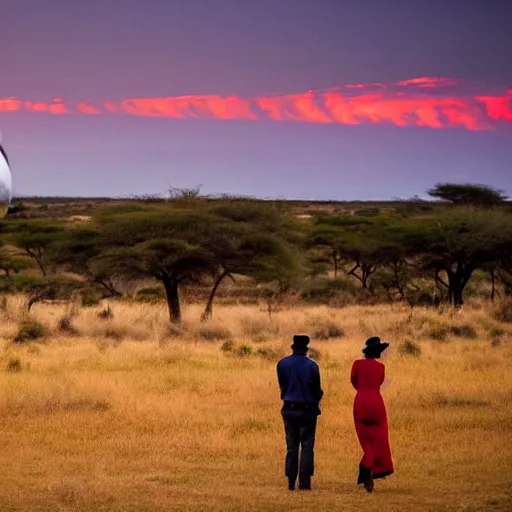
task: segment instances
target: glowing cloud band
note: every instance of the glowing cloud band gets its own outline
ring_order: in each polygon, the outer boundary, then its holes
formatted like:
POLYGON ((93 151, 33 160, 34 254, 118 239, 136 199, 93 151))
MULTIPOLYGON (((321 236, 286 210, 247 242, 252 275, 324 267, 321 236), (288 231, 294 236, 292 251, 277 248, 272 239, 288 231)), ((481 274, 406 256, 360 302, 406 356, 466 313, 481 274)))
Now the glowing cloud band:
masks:
POLYGON ((61 115, 126 115, 182 119, 262 120, 352 125, 365 124, 390 124, 401 127, 416 126, 436 129, 457 127, 469 130, 491 130, 503 123, 512 123, 512 89, 474 94, 474 88, 450 78, 423 77, 401 81, 395 84, 355 84, 321 90, 312 90, 305 93, 274 95, 246 98, 234 95, 230 96, 207 95, 152 98, 130 98, 117 101, 87 101, 70 104, 59 98, 55 98, 50 102, 25 101, 14 97, 0 98, 0 113, 9 113, 25 111, 61 115), (464 89, 471 92, 463 93, 464 89))

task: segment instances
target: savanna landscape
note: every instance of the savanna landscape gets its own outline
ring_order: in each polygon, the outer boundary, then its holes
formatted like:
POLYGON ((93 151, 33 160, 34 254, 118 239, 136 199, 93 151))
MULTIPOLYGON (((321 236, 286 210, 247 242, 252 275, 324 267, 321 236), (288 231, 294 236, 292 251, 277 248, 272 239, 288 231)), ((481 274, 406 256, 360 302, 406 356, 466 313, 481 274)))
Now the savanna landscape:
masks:
POLYGON ((498 191, 473 185, 437 184, 429 193, 440 201, 402 200, 378 203, 267 201, 241 197, 205 197, 199 189, 173 190, 167 199, 148 197, 120 199, 18 198, 1 224, 0 281, 0 418, 2 435, 0 505, 1 511, 248 511, 323 510, 508 511, 511 500, 512 371, 512 207, 498 191), (288 492, 284 475, 285 446, 275 363, 290 352, 291 337, 299 332, 311 336, 309 356, 319 363, 324 393, 315 449, 315 472, 312 492, 288 492), (391 344, 383 357, 387 379, 382 391, 388 410, 395 474, 377 483, 371 496, 355 485, 361 452, 353 426, 350 368, 368 337, 375 334, 391 344))

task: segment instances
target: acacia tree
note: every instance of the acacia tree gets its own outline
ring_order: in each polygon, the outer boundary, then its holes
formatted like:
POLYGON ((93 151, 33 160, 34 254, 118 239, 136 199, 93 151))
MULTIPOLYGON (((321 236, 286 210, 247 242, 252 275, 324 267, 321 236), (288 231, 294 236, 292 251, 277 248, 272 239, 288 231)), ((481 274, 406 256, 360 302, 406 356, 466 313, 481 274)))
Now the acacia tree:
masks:
POLYGON ((60 225, 48 222, 36 220, 13 224, 11 226, 11 233, 10 238, 13 243, 24 251, 26 255, 33 259, 41 271, 43 276, 47 276, 49 267, 51 263, 49 256, 53 247, 61 241, 65 236, 65 229, 60 225))
POLYGON ((17 274, 22 271, 33 267, 35 264, 32 259, 22 256, 16 254, 6 248, 0 239, 0 270, 4 273, 3 277, 9 278, 12 272, 13 273, 17 274))
POLYGON ((494 265, 497 280, 502 284, 505 295, 509 296, 512 295, 512 241, 503 247, 501 252, 497 255, 497 259, 494 265))
POLYGON ((217 273, 202 316, 203 320, 211 318, 214 298, 221 283, 227 278, 233 279, 235 275, 242 275, 252 278, 255 282, 266 283, 275 282, 281 291, 288 286, 300 272, 299 259, 293 245, 302 241, 299 226, 286 216, 284 212, 271 205, 244 201, 234 201, 211 208, 211 212, 219 217, 216 228, 210 231, 208 239, 203 242, 213 255, 218 265, 217 273))
POLYGON ((383 270, 374 278, 379 280, 378 284, 386 289, 391 300, 394 295, 408 303, 412 311, 417 295, 422 290, 417 280, 425 277, 419 264, 419 259, 423 253, 422 240, 422 232, 414 219, 403 219, 405 220, 391 222, 383 226, 375 235, 374 243, 379 245, 379 262, 383 270))
POLYGON ((115 296, 120 295, 113 280, 111 275, 101 265, 93 264, 93 260, 110 246, 101 242, 97 228, 89 226, 69 229, 63 237, 51 247, 51 252, 49 256, 53 263, 62 267, 69 271, 82 275, 91 283, 96 284, 102 287, 108 295, 115 296))
POLYGON ((463 305, 463 292, 473 273, 478 268, 482 268, 494 261, 498 255, 503 254, 512 243, 512 224, 510 216, 490 211, 477 211, 462 209, 434 218, 423 222, 421 237, 423 267, 434 271, 436 280, 448 290, 448 301, 456 307, 463 305), (446 279, 441 275, 444 271, 446 279))
POLYGON ((109 250, 93 259, 95 263, 111 275, 133 278, 151 277, 161 282, 164 287, 168 306, 170 321, 175 324, 180 324, 182 316, 179 289, 182 284, 196 281, 200 275, 212 272, 216 266, 212 255, 199 246, 190 244, 182 240, 164 239, 153 239, 133 246, 109 250))
POLYGON ((384 257, 383 248, 380 241, 376 236, 375 231, 366 234, 356 233, 347 238, 347 242, 344 248, 344 252, 347 258, 353 262, 353 266, 349 269, 347 273, 359 280, 364 290, 369 290, 369 281, 371 277, 377 270, 382 263, 384 257))
POLYGON ((491 206, 501 204, 507 199, 502 190, 498 190, 488 186, 475 184, 437 183, 433 188, 427 191, 429 195, 452 203, 458 205, 491 206))
POLYGON ((332 268, 334 278, 337 278, 340 270, 344 270, 345 265, 349 263, 353 254, 348 254, 349 241, 347 238, 347 233, 360 231, 371 226, 371 222, 365 219, 357 218, 346 215, 337 217, 321 216, 316 219, 312 229, 310 244, 308 249, 320 249, 321 253, 320 257, 316 256, 313 258, 315 263, 329 262, 332 268))
POLYGON ((103 248, 102 252, 91 259, 91 267, 94 273, 100 272, 111 277, 122 277, 131 279, 148 277, 156 279, 164 285, 171 323, 179 324, 181 320, 180 286, 185 283, 195 282, 205 275, 212 275, 218 266, 209 244, 212 234, 220 228, 218 220, 207 211, 171 210, 167 208, 150 208, 146 210, 115 214, 103 218, 99 226, 99 242, 103 248))
POLYGON ((231 245, 224 245, 218 250, 213 251, 215 259, 219 266, 218 274, 215 280, 202 316, 202 320, 211 319, 214 299, 219 286, 224 279, 236 275, 245 275, 260 283, 276 282, 278 289, 282 291, 290 285, 300 272, 297 254, 289 245, 274 235, 249 233, 234 240, 231 245))

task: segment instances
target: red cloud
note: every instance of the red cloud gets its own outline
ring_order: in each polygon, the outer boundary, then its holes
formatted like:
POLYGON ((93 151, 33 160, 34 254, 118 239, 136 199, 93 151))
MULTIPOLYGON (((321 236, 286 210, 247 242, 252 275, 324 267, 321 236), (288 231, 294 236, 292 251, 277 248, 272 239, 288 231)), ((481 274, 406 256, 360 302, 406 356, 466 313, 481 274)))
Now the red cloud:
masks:
POLYGON ((21 111, 42 112, 53 114, 79 114, 88 115, 113 114, 184 119, 263 120, 353 125, 358 124, 390 124, 401 127, 416 126, 438 129, 452 127, 459 127, 469 130, 492 130, 499 122, 512 122, 512 88, 501 95, 464 95, 460 93, 462 84, 453 79, 436 77, 419 77, 388 85, 378 83, 345 85, 338 88, 288 95, 278 95, 248 98, 233 95, 225 97, 214 95, 149 98, 128 98, 117 102, 109 101, 96 103, 82 102, 72 105, 55 98, 51 103, 23 101, 16 98, 0 99, 0 113, 21 111))
POLYGON ((418 77, 420 78, 415 78, 398 82, 397 86, 398 85, 403 86, 414 86, 424 88, 434 88, 450 86, 454 86, 458 84, 456 80, 448 78, 440 77, 418 77))

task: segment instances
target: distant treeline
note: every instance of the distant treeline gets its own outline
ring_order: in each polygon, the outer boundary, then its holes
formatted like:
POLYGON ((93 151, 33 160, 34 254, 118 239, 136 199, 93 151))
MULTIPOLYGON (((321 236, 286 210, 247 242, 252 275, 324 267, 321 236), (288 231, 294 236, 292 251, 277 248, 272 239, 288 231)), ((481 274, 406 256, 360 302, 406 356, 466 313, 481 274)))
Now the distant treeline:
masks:
MULTIPOLYGON (((337 294, 350 294, 356 302, 405 301, 410 305, 450 303, 455 307, 462 306, 469 283, 485 280, 491 300, 498 294, 512 295, 512 211, 502 192, 479 185, 439 184, 428 192, 440 202, 429 202, 418 199, 378 203, 350 202, 265 201, 227 195, 217 198, 200 196, 199 189, 174 189, 166 200, 90 198, 19 198, 0 226, 0 288, 6 292, 25 292, 29 294, 29 306, 43 298, 68 298, 79 293, 85 305, 105 296, 123 296, 127 283, 158 282, 167 303, 171 322, 180 323, 183 291, 206 290, 204 320, 211 316, 215 297, 229 284, 237 294, 260 298, 271 304, 288 297, 329 303, 337 294)), ((159 296, 147 289, 140 296, 159 296)))

